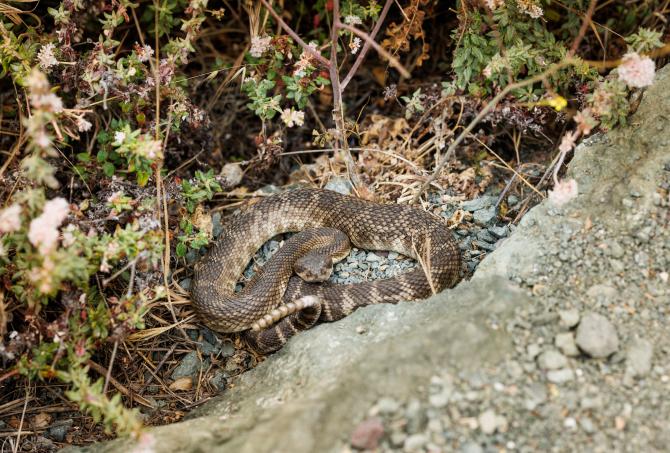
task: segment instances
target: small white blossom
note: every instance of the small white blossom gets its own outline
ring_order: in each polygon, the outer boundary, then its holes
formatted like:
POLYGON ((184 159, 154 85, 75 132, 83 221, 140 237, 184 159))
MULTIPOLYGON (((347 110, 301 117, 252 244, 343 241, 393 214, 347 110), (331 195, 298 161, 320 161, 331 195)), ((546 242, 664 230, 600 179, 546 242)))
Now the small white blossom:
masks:
POLYGON ((79 132, 86 132, 90 130, 92 126, 92 123, 85 119, 84 116, 82 116, 77 118, 76 122, 77 128, 79 132))
POLYGON ((144 46, 136 48, 136 52, 138 57, 139 62, 146 62, 150 60, 150 59, 154 54, 154 50, 148 45, 144 45, 144 46))
POLYGON ((121 144, 125 141, 126 137, 126 133, 122 131, 116 131, 114 135, 114 142, 116 145, 120 145, 121 144))
POLYGON ((346 24, 354 26, 355 25, 360 25, 362 24, 362 20, 359 16, 355 15, 349 15, 345 17, 344 21, 346 24))
POLYGON ((620 66, 618 68, 619 79, 632 88, 642 88, 650 85, 653 83, 655 74, 655 64, 650 58, 646 57, 642 58, 638 53, 627 53, 622 58, 620 66))
POLYGON ((291 108, 292 109, 284 109, 281 115, 282 120, 288 127, 292 127, 296 125, 301 127, 304 123, 304 112, 295 110, 291 108))
POLYGON ((577 182, 573 179, 565 181, 560 181, 555 184, 554 189, 549 191, 549 198, 550 202, 557 206, 561 206, 567 203, 576 197, 578 193, 578 187, 577 182))
POLYGON ((127 73, 128 77, 132 77, 133 76, 137 73, 136 68, 131 66, 128 70, 127 73))
POLYGON ((0 233, 7 233, 16 231, 20 229, 21 225, 21 218, 20 220, 21 208, 19 204, 13 204, 0 212, 0 233))
POLYGON ((359 37, 355 37, 350 43, 349 45, 352 55, 356 54, 360 48, 361 43, 361 39, 359 37))
POLYGON ((52 43, 48 43, 41 48, 37 56, 39 63, 40 68, 47 71, 53 66, 57 65, 58 61, 55 57, 54 53, 55 45, 52 43))
POLYGON ((272 38, 268 36, 262 37, 258 36, 254 36, 251 40, 251 47, 249 51, 252 57, 259 58, 270 48, 270 43, 272 38))

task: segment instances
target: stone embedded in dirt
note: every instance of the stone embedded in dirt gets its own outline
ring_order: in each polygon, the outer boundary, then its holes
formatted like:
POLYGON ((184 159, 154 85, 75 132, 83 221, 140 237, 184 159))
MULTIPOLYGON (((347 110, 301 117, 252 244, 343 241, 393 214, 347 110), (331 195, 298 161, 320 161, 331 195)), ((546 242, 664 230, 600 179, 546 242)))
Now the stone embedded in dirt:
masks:
POLYGON ((325 189, 330 190, 346 195, 350 195, 353 189, 352 185, 348 178, 336 177, 330 180, 325 186, 325 189))
POLYGON ((626 354, 626 373, 632 377, 642 377, 647 375, 651 369, 653 354, 653 344, 647 340, 635 338, 629 347, 626 354))
POLYGON ((382 398, 377 402, 377 407, 380 413, 385 414, 391 414, 395 412, 400 408, 400 404, 395 400, 391 398, 382 398))
POLYGON ((579 311, 576 309, 571 309, 567 310, 561 310, 558 312, 560 320, 560 324, 565 327, 570 328, 574 327, 579 323, 580 315, 579 311))
POLYGON ((562 333, 558 333, 555 338, 555 346, 565 355, 571 357, 575 357, 581 354, 575 342, 574 335, 572 332, 564 332, 562 333))
POLYGON ((475 211, 473 215, 473 220, 479 225, 485 226, 489 224, 494 221, 497 215, 496 209, 493 205, 492 207, 475 211))
POLYGON ((201 365, 201 362, 198 356, 197 351, 190 351, 187 355, 183 357, 180 364, 173 371, 171 376, 174 381, 180 378, 194 375, 198 370, 201 365))
POLYGON ((570 381, 574 380, 574 373, 572 369, 568 368, 557 370, 552 370, 547 373, 547 379, 551 382, 557 384, 561 384, 570 381))
POLYGON ((611 355, 617 351, 619 347, 619 340, 616 330, 610 321, 602 315, 595 313, 587 313, 582 319, 577 329, 576 340, 577 346, 588 355, 594 358, 605 358, 611 355))
POLYGON ((375 450, 378 446, 379 439, 384 435, 384 428, 381 419, 377 417, 373 417, 362 422, 357 426, 351 436, 351 446, 361 450, 375 450))
POLYGON ((567 360, 565 356, 557 351, 553 350, 547 350, 540 354, 538 358, 538 363, 541 369, 549 370, 553 370, 562 368, 567 365, 567 360))
POLYGON ((478 420, 481 431, 485 434, 493 434, 499 426, 500 418, 492 409, 488 409, 479 415, 478 420))
POLYGON ((466 201, 461 204, 461 207, 464 211, 473 212, 485 209, 490 207, 494 205, 497 201, 497 197, 493 196, 483 196, 470 200, 466 201))

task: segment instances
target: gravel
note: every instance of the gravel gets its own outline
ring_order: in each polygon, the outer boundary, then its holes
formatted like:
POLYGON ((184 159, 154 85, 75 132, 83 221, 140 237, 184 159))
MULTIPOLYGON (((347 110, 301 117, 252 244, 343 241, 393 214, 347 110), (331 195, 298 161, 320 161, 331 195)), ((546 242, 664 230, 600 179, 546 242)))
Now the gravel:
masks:
MULTIPOLYGON (((651 213, 636 211, 637 203, 621 215, 621 224, 608 229, 601 226, 588 227, 566 219, 563 225, 551 234, 550 244, 543 244, 542 258, 528 270, 519 270, 514 280, 537 297, 531 308, 519 308, 513 321, 502 327, 512 334, 515 352, 504 363, 472 372, 448 369, 425 383, 417 382, 416 394, 424 396, 406 401, 381 398, 371 411, 380 417, 386 430, 375 451, 383 452, 408 451, 406 447, 426 441, 418 451, 428 452, 455 451, 476 453, 502 451, 532 452, 537 451, 666 451, 670 438, 670 428, 666 420, 670 410, 670 400, 666 397, 670 379, 670 335, 666 326, 670 315, 670 290, 668 270, 670 266, 670 170, 660 186, 667 184, 664 195, 655 199, 651 213), (428 420, 423 431, 409 430, 410 420, 419 413, 424 413, 428 420), (640 236, 640 226, 648 226, 640 236)), ((483 228, 471 225, 456 231, 464 256, 472 264, 478 256, 477 242, 499 241, 505 235, 497 226, 483 228)), ((468 209, 486 209, 487 199, 478 204, 467 204, 468 209)))

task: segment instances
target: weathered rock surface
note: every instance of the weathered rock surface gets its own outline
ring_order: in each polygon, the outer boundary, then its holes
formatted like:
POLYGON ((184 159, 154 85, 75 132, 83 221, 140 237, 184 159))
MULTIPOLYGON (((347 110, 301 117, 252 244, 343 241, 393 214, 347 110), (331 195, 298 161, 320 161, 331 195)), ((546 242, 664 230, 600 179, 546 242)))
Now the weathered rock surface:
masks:
MULTIPOLYGON (((664 451, 670 441, 670 402, 668 398, 670 335, 667 325, 670 312, 668 273, 670 266, 670 198, 670 96, 670 67, 658 72, 656 82, 645 94, 628 127, 588 139, 578 147, 566 177, 578 180, 580 196, 561 209, 543 202, 526 215, 517 229, 481 264, 472 280, 423 302, 367 307, 336 323, 322 325, 293 339, 283 350, 237 380, 219 398, 194 412, 182 423, 150 429, 154 452, 309 452, 346 451, 355 436, 360 445, 378 445, 381 451, 620 451, 664 451), (594 359, 577 351, 573 337, 587 313, 597 313, 612 322, 620 343, 609 358, 594 359), (375 433, 357 432, 363 422, 375 418, 375 433)), ((124 439, 79 451, 130 452, 134 446, 124 439)))

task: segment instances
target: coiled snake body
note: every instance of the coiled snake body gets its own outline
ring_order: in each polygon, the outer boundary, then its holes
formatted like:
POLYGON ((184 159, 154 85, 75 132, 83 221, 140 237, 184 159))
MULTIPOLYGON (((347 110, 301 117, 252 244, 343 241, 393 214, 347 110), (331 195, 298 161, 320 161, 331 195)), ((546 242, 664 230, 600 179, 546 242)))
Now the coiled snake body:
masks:
POLYGON ((201 320, 212 329, 221 332, 244 332, 243 337, 252 347, 261 352, 278 350, 293 334, 310 327, 318 321, 334 321, 349 314, 359 307, 371 304, 419 299, 455 285, 460 279, 461 257, 459 248, 444 222, 419 208, 394 204, 380 204, 321 189, 299 189, 264 198, 228 220, 218 240, 203 259, 196 265, 192 293, 193 304, 201 320), (420 263, 414 270, 389 279, 346 285, 308 283, 297 277, 291 277, 297 260, 310 260, 310 248, 321 247, 322 255, 317 260, 328 264, 344 257, 349 251, 346 236, 354 246, 364 249, 393 251, 416 259, 420 263), (291 237, 254 278, 240 293, 235 293, 236 283, 255 252, 267 241, 277 234, 304 231, 291 237))

